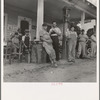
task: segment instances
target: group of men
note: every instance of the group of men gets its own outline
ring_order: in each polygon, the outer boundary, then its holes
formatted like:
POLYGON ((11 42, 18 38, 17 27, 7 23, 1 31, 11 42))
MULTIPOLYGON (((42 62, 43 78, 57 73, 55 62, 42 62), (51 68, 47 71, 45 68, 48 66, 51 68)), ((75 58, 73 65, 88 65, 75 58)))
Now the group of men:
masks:
POLYGON ((89 57, 88 56, 87 53, 88 55, 87 51, 88 51, 87 45, 89 45, 88 42, 88 41, 92 42, 90 44, 90 53, 89 51, 90 55, 90 58, 92 58, 96 57, 96 50, 97 52, 96 48, 97 50, 96 39, 96 34, 94 31, 90 37, 88 37, 85 33, 84 29, 80 30, 80 34, 78 36, 77 34, 74 30, 74 27, 71 27, 71 29, 67 31, 67 33, 66 37, 68 41, 68 48, 69 54, 68 52, 69 56, 68 54, 69 57, 68 61, 75 62, 75 58, 78 57, 76 58, 80 58, 81 54, 83 59, 84 57, 84 59, 89 57), (76 50, 76 45, 78 45, 78 50, 76 50))
POLYGON ((29 35, 29 30, 27 28, 25 31, 25 35, 22 36, 21 31, 19 28, 17 32, 14 32, 16 33, 11 36, 12 43, 14 50, 14 52, 17 52, 19 48, 20 49, 23 45, 23 53, 27 52, 25 51, 29 49, 30 45, 31 37, 29 35))
MULTIPOLYGON (((86 35, 84 30, 83 29, 81 30, 79 35, 77 35, 77 32, 76 32, 74 27, 69 28, 71 29, 67 29, 66 34, 66 39, 68 42, 68 61, 71 62, 75 62, 75 58, 78 57, 76 58, 80 58, 81 53, 82 55, 82 57, 85 58, 87 57, 86 50, 86 43, 89 39, 89 37, 86 35), (78 40, 78 50, 76 53, 76 48, 77 42, 78 40)), ((49 34, 50 37, 48 38, 51 38, 52 42, 52 46, 55 52, 55 57, 56 61, 59 61, 59 37, 62 37, 62 33, 60 29, 60 28, 57 27, 57 23, 55 21, 52 23, 52 27, 47 34, 49 34)), ((12 37, 12 41, 16 49, 16 44, 19 45, 17 44, 23 43, 24 47, 24 49, 23 50, 27 49, 25 48, 29 49, 30 45, 31 37, 29 35, 29 30, 25 30, 25 34, 26 35, 22 36, 21 32, 20 28, 15 34, 13 38, 12 37)), ((96 37, 94 33, 90 38, 91 39, 91 57, 94 57, 96 53, 96 37)), ((47 25, 43 24, 43 28, 44 26, 43 31, 44 29, 47 33, 47 25), (46 29, 45 27, 46 25, 46 29)), ((24 52, 26 51, 24 51, 22 51, 24 52)))
MULTIPOLYGON (((93 34, 89 37, 87 36, 84 29, 82 29, 81 28, 80 33, 78 36, 77 32, 76 32, 74 27, 72 26, 69 30, 68 28, 65 34, 66 38, 66 39, 68 43, 68 62, 75 62, 75 58, 78 57, 76 58, 80 58, 81 55, 83 59, 88 58, 87 51, 88 51, 87 44, 88 46, 87 42, 90 41, 91 41, 90 57, 94 58, 95 56, 96 58, 96 50, 97 52, 96 47, 97 49, 96 40, 96 34, 94 31, 93 34), (76 51, 76 45, 78 45, 78 49, 76 51)), ((59 37, 62 37, 62 33, 60 29, 57 27, 57 23, 55 21, 52 23, 52 27, 49 32, 48 32, 52 40, 53 49, 55 50, 56 57, 56 61, 59 61, 59 37)))

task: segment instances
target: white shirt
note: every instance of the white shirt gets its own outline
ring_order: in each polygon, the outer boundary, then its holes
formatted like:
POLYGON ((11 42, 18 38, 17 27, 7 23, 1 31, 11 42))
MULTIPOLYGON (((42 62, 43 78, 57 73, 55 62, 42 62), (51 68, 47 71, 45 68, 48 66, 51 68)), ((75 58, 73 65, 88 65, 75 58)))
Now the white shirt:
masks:
POLYGON ((65 31, 65 35, 67 38, 70 34, 70 32, 68 28, 66 33, 65 31))
MULTIPOLYGON (((25 37, 27 35, 22 36, 22 41, 25 41, 25 37)), ((31 37, 29 35, 30 40, 31 42, 31 37)))
POLYGON ((93 34, 91 37, 91 38, 93 42, 96 42, 96 38, 93 34))
POLYGON ((51 35, 51 33, 54 29, 55 33, 57 33, 57 35, 61 35, 61 30, 57 27, 53 28, 55 27, 52 27, 49 32, 51 35))

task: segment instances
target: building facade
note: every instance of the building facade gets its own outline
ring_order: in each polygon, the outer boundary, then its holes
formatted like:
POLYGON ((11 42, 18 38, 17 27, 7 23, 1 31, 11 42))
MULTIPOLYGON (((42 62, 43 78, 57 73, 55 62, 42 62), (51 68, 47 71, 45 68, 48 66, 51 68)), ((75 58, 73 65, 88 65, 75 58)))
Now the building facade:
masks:
POLYGON ((63 34, 63 7, 66 6, 70 9, 71 9, 70 14, 70 21, 76 21, 80 22, 81 20, 81 25, 83 25, 85 20, 88 19, 96 19, 96 9, 95 5, 94 8, 89 5, 88 6, 86 1, 85 3, 81 0, 79 0, 79 2, 75 5, 72 4, 76 3, 72 0, 73 1, 65 0, 5 0, 4 5, 4 36, 4 40, 6 43, 12 33, 16 32, 19 29, 17 28, 21 28, 22 35, 23 33, 24 35, 24 30, 27 29, 31 30, 30 31, 30 34, 32 38, 32 40, 35 36, 38 40, 39 36, 39 31, 41 28, 42 23, 44 22, 48 23, 48 26, 51 26, 52 22, 53 21, 57 21, 58 26, 61 30, 63 34), (79 5, 80 3, 83 4, 83 5, 80 9, 79 5), (93 14, 91 11, 91 9, 94 12, 93 14), (84 7, 86 6, 87 8, 84 7))

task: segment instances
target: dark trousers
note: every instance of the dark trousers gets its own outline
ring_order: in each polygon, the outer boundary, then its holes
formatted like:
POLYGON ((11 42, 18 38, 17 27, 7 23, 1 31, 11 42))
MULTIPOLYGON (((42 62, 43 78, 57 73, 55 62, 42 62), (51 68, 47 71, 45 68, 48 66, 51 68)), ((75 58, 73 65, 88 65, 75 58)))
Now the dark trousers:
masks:
POLYGON ((51 38, 53 42, 52 45, 53 43, 53 47, 55 51, 56 55, 56 59, 58 62, 59 58, 59 41, 58 36, 51 36, 51 38))
POLYGON ((29 50, 29 47, 25 48, 25 45, 23 48, 23 54, 27 54, 29 50))

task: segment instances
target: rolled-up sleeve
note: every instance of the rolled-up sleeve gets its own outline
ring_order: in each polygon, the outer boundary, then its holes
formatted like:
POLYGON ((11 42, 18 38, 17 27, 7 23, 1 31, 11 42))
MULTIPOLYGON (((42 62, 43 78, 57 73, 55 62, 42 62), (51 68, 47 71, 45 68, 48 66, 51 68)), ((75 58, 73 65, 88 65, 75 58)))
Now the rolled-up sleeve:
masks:
POLYGON ((65 32, 65 36, 68 37, 70 35, 70 31, 67 30, 67 32, 65 32))
POLYGON ((58 27, 57 30, 57 31, 61 36, 61 31, 58 27))
POLYGON ((22 39, 23 42, 25 40, 25 36, 23 36, 22 39))
POLYGON ((92 34, 91 38, 95 43, 96 41, 96 36, 95 38, 92 34))
POLYGON ((30 41, 32 41, 31 35, 30 37, 30 41))
POLYGON ((49 36, 51 34, 52 30, 51 28, 49 31, 49 36))

